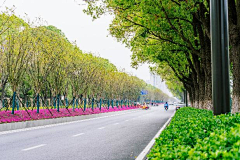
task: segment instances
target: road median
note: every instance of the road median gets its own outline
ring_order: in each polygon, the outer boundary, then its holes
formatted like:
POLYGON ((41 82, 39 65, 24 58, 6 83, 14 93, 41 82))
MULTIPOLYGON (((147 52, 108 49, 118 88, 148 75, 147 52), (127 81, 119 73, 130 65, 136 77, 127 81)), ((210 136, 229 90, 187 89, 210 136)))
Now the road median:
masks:
POLYGON ((38 127, 44 127, 48 126, 49 127, 53 126, 62 125, 68 123, 75 123, 81 121, 93 119, 99 118, 103 118, 120 115, 123 114, 127 114, 128 112, 130 113, 135 111, 138 109, 133 109, 129 110, 119 111, 114 112, 110 112, 97 114, 85 115, 70 117, 66 117, 50 119, 35 120, 29 121, 20 122, 10 123, 4 123, 0 124, 0 134, 5 131, 9 131, 23 129, 38 127))

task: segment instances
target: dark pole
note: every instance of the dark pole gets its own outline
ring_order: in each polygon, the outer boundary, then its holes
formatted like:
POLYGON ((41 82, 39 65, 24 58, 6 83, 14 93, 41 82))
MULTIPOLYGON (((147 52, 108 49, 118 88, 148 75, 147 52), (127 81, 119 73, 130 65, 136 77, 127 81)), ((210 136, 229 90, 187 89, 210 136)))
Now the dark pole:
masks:
POLYGON ((187 90, 185 90, 185 99, 186 107, 188 107, 188 103, 187 90))
POLYGON ((224 114, 230 112, 230 93, 229 70, 229 46, 228 23, 228 0, 211 0, 210 9, 211 36, 211 41, 212 63, 212 95, 213 107, 214 115, 224 114))
POLYGON ((186 101, 186 97, 184 96, 186 96, 185 91, 184 89, 183 94, 183 100, 184 104, 186 101))

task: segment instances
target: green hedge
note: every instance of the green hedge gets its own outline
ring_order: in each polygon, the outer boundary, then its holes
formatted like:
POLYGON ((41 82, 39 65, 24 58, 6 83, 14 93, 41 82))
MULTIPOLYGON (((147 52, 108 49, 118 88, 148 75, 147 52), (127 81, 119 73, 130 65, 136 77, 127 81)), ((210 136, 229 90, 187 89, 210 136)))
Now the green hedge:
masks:
POLYGON ((152 160, 165 159, 194 159, 198 160, 203 159, 240 159, 240 115, 238 114, 233 115, 229 114, 227 115, 213 116, 212 111, 198 109, 187 107, 178 110, 172 120, 170 124, 162 133, 159 138, 156 139, 156 143, 147 157, 152 160))

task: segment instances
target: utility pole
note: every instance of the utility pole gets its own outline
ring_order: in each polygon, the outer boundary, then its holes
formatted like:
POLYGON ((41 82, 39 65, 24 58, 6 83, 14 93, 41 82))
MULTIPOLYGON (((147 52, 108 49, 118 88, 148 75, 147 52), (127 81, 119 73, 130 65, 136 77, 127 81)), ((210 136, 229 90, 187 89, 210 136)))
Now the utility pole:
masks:
POLYGON ((229 42, 228 19, 228 0, 211 0, 210 7, 210 14, 211 36, 211 41, 212 63, 212 96, 214 112, 214 115, 224 114, 230 112, 230 92, 229 69, 229 42))

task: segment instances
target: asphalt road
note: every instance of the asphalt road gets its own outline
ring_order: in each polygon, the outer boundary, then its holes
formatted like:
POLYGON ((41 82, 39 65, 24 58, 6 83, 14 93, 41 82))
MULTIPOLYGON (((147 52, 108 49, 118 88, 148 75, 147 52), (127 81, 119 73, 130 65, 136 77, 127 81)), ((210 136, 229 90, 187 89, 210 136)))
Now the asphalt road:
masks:
POLYGON ((140 109, 123 112, 123 114, 106 117, 102 117, 95 119, 90 119, 86 121, 82 121, 63 125, 24 131, 4 134, 0 135, 0 160, 128 160, 135 159, 147 145, 156 134, 166 121, 170 118, 174 111, 175 107, 171 106, 168 111, 165 111, 162 105, 157 107, 152 107, 148 110, 142 110, 140 109))

